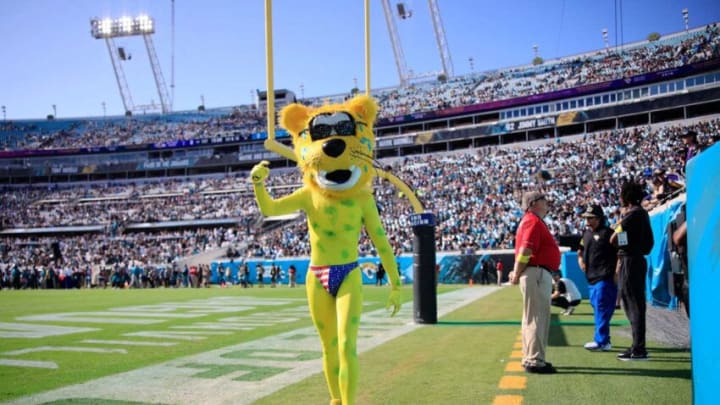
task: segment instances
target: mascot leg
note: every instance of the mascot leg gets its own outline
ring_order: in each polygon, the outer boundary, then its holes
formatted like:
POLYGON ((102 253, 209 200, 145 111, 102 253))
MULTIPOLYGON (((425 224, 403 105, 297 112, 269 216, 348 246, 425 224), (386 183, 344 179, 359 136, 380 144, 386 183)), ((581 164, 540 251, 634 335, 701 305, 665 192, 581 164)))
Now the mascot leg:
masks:
POLYGON ((346 277, 339 290, 336 299, 336 305, 338 317, 338 344, 340 364, 339 382, 342 401, 342 405, 354 405, 356 396, 359 373, 359 362, 357 352, 357 339, 361 316, 363 299, 362 294, 362 281, 360 268, 356 268, 346 277))
POLYGON ((321 339, 323 354, 323 368, 331 398, 330 405, 354 405, 357 386, 359 364, 357 354, 357 338, 362 307, 362 281, 360 271, 355 268, 343 281, 338 292, 337 298, 332 297, 323 287, 312 272, 307 272, 306 288, 310 311, 313 321, 321 339))
POLYGON ((335 307, 335 300, 323 287, 312 271, 308 271, 306 278, 306 291, 311 317, 317 331, 321 340, 322 348, 323 370, 325 375, 326 381, 332 399, 331 405, 340 404, 340 390, 338 380, 339 369, 340 367, 338 356, 337 339, 337 317, 335 307))

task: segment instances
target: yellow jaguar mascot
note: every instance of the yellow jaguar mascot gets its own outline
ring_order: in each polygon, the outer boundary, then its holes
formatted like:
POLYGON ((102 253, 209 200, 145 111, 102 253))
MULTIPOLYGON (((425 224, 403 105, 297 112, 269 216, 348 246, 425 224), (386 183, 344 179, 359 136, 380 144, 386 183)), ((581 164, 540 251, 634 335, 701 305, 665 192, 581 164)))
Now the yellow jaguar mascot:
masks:
POLYGON ((373 127, 378 107, 372 98, 362 95, 341 104, 330 104, 317 108, 296 104, 287 105, 281 112, 280 123, 292 136, 295 157, 303 176, 303 186, 289 195, 275 200, 268 193, 264 183, 269 173, 268 162, 264 161, 254 166, 250 174, 257 202, 263 215, 272 216, 287 214, 301 210, 306 213, 311 245, 311 263, 307 273, 306 290, 311 316, 322 342, 324 372, 331 397, 330 405, 355 405, 358 376, 357 338, 363 301, 361 270, 358 264, 358 242, 363 225, 376 248, 390 280, 391 290, 388 303, 394 316, 400 308, 400 280, 396 260, 380 219, 371 186, 375 171, 373 165, 375 142, 373 127))

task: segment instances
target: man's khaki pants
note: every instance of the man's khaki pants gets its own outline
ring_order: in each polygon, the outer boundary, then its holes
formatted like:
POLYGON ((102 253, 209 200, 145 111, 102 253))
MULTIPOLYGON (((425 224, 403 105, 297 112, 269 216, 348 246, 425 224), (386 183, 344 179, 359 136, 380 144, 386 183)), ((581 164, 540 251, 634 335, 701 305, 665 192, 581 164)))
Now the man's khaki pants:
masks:
POLYGON ((541 367, 545 365, 545 354, 549 336, 550 316, 550 308, 552 289, 552 278, 550 273, 541 267, 528 266, 522 274, 519 281, 520 288, 523 296, 523 315, 522 320, 523 366, 536 366, 541 367))

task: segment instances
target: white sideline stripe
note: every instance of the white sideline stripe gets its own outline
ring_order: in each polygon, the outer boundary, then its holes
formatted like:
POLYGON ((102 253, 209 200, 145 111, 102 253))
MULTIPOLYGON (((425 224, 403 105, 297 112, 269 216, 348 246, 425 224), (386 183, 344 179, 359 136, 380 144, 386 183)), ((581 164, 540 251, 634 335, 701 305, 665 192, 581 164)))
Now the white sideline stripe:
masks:
POLYGON ((56 369, 59 367, 56 363, 49 361, 34 361, 26 360, 8 359, 4 359, 0 358, 0 366, 28 367, 37 368, 56 369))
MULTIPOLYGON (((11 401, 10 404, 37 404, 75 398, 93 398, 101 402, 111 400, 190 405, 247 405, 290 385, 322 372, 322 360, 293 361, 282 359, 263 359, 252 356, 236 359, 225 355, 240 351, 255 353, 273 350, 293 352, 321 351, 315 328, 311 326, 199 354, 177 358, 167 362, 112 375, 11 401), (194 377, 203 370, 193 367, 187 367, 188 363, 206 365, 209 369, 215 366, 242 365, 285 368, 285 371, 259 381, 237 381, 233 379, 247 372, 241 370, 210 379, 194 377)), ((387 330, 375 332, 371 337, 360 337, 358 341, 358 354, 362 353, 398 337, 425 326, 412 323, 413 303, 407 303, 395 318, 390 318, 384 309, 364 313, 360 329, 362 333, 364 325, 385 326, 387 330)), ((464 288, 438 296, 438 318, 471 303, 498 289, 496 288, 464 288)))
POLYGON ((118 345, 141 346, 170 346, 177 345, 179 342, 163 342, 141 341, 117 340, 97 340, 90 339, 81 341, 81 343, 98 344, 118 345))
POLYGON ((4 355, 19 355, 38 352, 53 351, 79 352, 102 353, 119 353, 126 354, 128 350, 115 348, 111 349, 100 348, 82 347, 54 346, 42 346, 38 347, 12 351, 1 353, 4 355))

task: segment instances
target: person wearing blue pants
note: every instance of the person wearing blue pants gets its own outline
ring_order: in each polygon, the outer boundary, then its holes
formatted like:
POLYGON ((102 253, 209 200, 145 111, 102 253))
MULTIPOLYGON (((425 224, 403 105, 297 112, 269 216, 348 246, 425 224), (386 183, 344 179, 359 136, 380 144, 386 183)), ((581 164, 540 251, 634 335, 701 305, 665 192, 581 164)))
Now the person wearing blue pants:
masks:
POLYGON ((585 349, 592 351, 608 351, 612 348, 610 338, 610 321, 614 312, 618 291, 614 277, 617 258, 616 247, 609 241, 614 231, 607 226, 603 209, 598 205, 589 205, 581 216, 586 220, 587 226, 580 243, 578 254, 578 264, 586 276, 589 286, 590 302, 594 310, 594 318, 595 328, 594 339, 584 345, 585 349))

